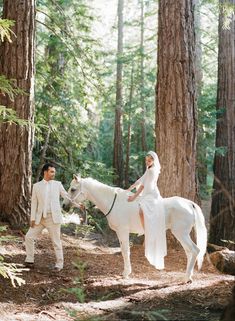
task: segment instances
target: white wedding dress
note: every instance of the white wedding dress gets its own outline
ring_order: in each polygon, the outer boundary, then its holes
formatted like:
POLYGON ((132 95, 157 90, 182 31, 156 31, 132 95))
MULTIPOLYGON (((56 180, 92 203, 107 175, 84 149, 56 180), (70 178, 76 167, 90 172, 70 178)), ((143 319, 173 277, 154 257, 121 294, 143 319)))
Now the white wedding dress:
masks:
POLYGON ((147 169, 142 177, 135 182, 133 186, 139 185, 140 184, 144 186, 143 192, 138 201, 141 208, 144 214, 145 236, 145 255, 149 262, 153 265, 158 269, 164 269, 164 257, 167 253, 166 238, 165 217, 164 208, 162 202, 162 198, 160 194, 159 190, 157 186, 157 182, 160 171, 160 165, 156 167, 156 163, 152 167, 147 169))

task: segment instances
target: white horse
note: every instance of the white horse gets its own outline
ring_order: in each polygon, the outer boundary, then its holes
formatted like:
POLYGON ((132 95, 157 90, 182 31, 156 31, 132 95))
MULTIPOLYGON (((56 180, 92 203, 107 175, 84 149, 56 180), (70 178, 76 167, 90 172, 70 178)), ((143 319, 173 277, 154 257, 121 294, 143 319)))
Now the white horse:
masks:
MULTIPOLYGON (((68 192, 71 199, 65 199, 63 203, 63 209, 68 210, 72 205, 85 200, 89 200, 93 203, 104 213, 107 218, 110 228, 116 232, 119 240, 122 254, 124 261, 124 267, 123 276, 128 277, 131 272, 129 237, 129 233, 145 234, 141 223, 139 213, 139 206, 137 201, 132 202, 128 202, 127 199, 130 192, 122 189, 108 186, 91 178, 85 178, 83 179, 75 175, 72 181, 68 192)), ((163 201, 166 223, 166 229, 170 229, 173 234, 181 244, 186 252, 187 260, 187 265, 185 278, 185 282, 191 282, 195 263, 197 259, 198 270, 200 270, 206 250, 207 240, 207 231, 203 214, 199 206, 190 200, 175 196, 176 197, 164 198, 163 201), (190 233, 193 226, 196 229, 197 245, 191 240, 190 233)))

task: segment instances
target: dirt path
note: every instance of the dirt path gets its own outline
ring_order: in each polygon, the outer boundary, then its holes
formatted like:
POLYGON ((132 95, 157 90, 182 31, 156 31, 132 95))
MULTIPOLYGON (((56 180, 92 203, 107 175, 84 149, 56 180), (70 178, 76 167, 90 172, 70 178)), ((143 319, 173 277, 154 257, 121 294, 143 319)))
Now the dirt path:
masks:
MULTIPOLYGON (((130 278, 125 280, 121 278, 121 274, 123 266, 122 258, 118 247, 106 247, 101 236, 91 234, 86 238, 78 238, 64 234, 63 239, 65 258, 65 269, 57 275, 49 272, 48 265, 53 263, 54 258, 48 235, 44 234, 38 242, 35 269, 22 273, 27 284, 16 288, 11 287, 7 280, 1 278, 0 287, 0 306, 1 312, 0 321, 47 321, 55 320, 59 321, 80 320, 100 321, 131 320, 135 321, 142 320, 195 320, 214 321, 219 320, 222 310, 228 301, 234 280, 232 276, 219 274, 207 260, 204 261, 202 272, 195 272, 194 282, 190 284, 182 284, 186 262, 185 256, 179 247, 169 250, 165 261, 166 269, 160 272, 151 267, 144 256, 144 250, 142 245, 136 245, 131 247, 131 257, 133 272, 130 278), (79 304, 78 298, 85 301, 79 304)), ((2 248, 2 252, 8 253, 6 261, 24 263, 24 254, 23 238, 16 242, 8 241, 2 248)))

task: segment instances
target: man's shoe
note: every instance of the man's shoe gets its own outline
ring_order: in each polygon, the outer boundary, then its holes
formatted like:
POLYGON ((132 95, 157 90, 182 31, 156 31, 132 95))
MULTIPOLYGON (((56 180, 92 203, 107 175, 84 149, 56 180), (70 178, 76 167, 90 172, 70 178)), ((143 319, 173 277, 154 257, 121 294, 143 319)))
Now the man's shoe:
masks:
POLYGON ((32 262, 24 262, 24 266, 25 268, 34 269, 34 263, 32 262))
POLYGON ((53 269, 55 272, 59 272, 63 270, 63 268, 56 267, 53 269))

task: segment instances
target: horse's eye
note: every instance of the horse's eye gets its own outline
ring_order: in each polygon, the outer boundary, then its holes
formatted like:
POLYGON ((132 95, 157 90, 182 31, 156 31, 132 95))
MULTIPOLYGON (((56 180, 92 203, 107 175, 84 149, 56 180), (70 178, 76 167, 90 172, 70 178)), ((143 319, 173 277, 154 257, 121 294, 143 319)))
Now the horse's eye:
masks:
POLYGON ((76 190, 76 188, 71 188, 71 192, 75 192, 76 190))

